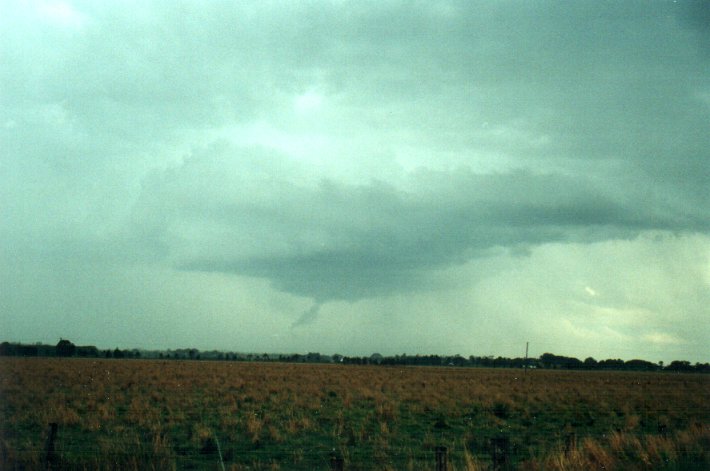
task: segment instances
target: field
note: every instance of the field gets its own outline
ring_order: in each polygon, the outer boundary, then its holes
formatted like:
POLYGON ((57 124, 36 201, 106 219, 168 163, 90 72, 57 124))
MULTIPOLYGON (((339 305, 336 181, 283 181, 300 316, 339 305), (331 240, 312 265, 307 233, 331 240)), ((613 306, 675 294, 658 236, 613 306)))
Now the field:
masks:
POLYGON ((448 447, 448 470, 492 469, 494 450, 501 469, 710 469, 710 375, 651 373, 577 372, 545 370, 357 366, 272 363, 33 358, 0 358, 0 469, 47 469, 50 422, 58 425, 48 464, 55 469, 202 469, 213 470, 272 469, 290 470, 330 469, 332 456, 343 459, 344 469, 435 469, 435 447, 448 447))

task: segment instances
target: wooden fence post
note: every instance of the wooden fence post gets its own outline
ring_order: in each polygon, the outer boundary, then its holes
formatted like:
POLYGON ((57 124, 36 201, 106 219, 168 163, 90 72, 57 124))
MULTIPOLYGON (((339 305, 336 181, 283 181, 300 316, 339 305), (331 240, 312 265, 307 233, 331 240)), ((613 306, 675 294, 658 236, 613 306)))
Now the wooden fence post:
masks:
POLYGON ((344 459, 341 457, 335 456, 331 456, 330 463, 330 467, 331 471, 343 471, 344 469, 344 459))
POLYGON ((509 461, 509 447, 510 443, 508 437, 499 437, 491 439, 492 449, 493 470, 498 471, 508 469, 509 461))
POLYGON ((668 433, 668 427, 664 424, 659 424, 658 427, 658 432, 663 438, 667 437, 668 433))
POLYGON ((443 446, 438 446, 435 448, 436 460, 436 471, 447 471, 447 447, 443 446))
POLYGON ((55 451, 55 443, 58 427, 58 423, 50 423, 49 426, 50 427, 49 432, 46 443, 45 450, 45 461, 44 465, 45 469, 54 471, 59 469, 58 458, 55 451))

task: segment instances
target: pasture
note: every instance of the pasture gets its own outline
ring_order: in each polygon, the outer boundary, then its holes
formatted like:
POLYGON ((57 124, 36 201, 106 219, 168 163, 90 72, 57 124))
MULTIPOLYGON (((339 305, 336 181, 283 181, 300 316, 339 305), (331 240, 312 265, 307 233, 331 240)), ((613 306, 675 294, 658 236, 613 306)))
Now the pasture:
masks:
POLYGON ((309 364, 56 358, 0 358, 0 469, 80 469, 233 470, 252 469, 293 470, 330 469, 333 457, 341 459, 345 470, 435 469, 435 447, 447 446, 448 470, 503 469, 710 469, 710 375, 661 373, 581 372, 542 370, 363 366, 309 364), (56 435, 49 440, 50 423, 57 423, 56 435))

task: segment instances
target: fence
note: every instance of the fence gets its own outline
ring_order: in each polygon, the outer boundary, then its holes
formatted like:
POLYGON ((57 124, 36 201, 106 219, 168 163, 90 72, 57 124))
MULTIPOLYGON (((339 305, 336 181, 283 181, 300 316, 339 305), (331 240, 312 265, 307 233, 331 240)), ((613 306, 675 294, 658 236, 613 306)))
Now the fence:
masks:
MULTIPOLYGON (((50 423, 44 448, 41 452, 41 469, 52 471, 63 471, 68 468, 75 469, 102 462, 101 468, 123 469, 127 466, 140 469, 147 463, 152 463, 151 468, 160 469, 164 466, 170 469, 214 469, 226 471, 225 461, 233 461, 235 457, 233 449, 225 459, 220 442, 217 437, 207 442, 197 454, 192 454, 183 449, 171 450, 155 455, 139 450, 120 453, 114 452, 105 457, 95 450, 67 449, 62 452, 61 437, 57 423, 50 423)), ((333 471, 339 471, 385 467, 389 464, 415 464, 415 469, 433 469, 437 471, 449 471, 449 448, 445 446, 436 446, 431 449, 422 449, 415 453, 410 452, 404 456, 394 456, 385 457, 376 453, 361 452, 350 450, 347 457, 334 450, 318 449, 284 450, 280 453, 274 450, 245 449, 238 452, 251 459, 251 469, 268 468, 278 461, 289 462, 288 469, 327 469, 333 471), (363 460, 359 453, 366 454, 370 460, 363 460)), ((490 439, 490 458, 492 470, 501 471, 511 469, 510 442, 507 437, 502 436, 490 439)), ((25 450, 32 454, 34 450, 25 450)), ((398 450, 389 450, 395 454, 398 450)))
MULTIPOLYGON (((256 443, 251 448, 227 441, 221 442, 216 435, 204 440, 200 446, 172 446, 167 442, 134 441, 128 446, 120 442, 121 436, 105 435, 103 445, 110 442, 113 448, 101 448, 100 443, 90 441, 90 434, 78 439, 54 422, 44 432, 37 435, 36 445, 23 449, 9 449, 5 440, 0 440, 0 470, 24 470, 65 471, 85 469, 104 470, 216 470, 225 471, 270 469, 351 471, 377 469, 402 469, 447 471, 481 469, 501 471, 513 469, 530 457, 518 437, 502 434, 486 439, 473 447, 454 444, 450 446, 423 445, 419 447, 378 449, 368 446, 355 446, 332 449, 323 446, 299 447, 292 445, 279 447, 256 443), (474 456, 468 451, 475 448, 479 452, 474 456)), ((690 429, 671 433, 665 425, 658 427, 658 435, 651 435, 651 444, 663 455, 652 459, 664 469, 710 469, 710 451, 706 445, 710 439, 709 429, 701 424, 696 424, 690 429)), ((610 439, 623 449, 609 452, 622 454, 614 458, 619 468, 635 462, 634 447, 640 446, 639 438, 633 435, 625 437, 617 431, 610 434, 610 439)), ((561 461, 579 454, 577 435, 572 431, 564 431, 558 444, 561 461)), ((579 466, 570 469, 584 469, 579 466)))

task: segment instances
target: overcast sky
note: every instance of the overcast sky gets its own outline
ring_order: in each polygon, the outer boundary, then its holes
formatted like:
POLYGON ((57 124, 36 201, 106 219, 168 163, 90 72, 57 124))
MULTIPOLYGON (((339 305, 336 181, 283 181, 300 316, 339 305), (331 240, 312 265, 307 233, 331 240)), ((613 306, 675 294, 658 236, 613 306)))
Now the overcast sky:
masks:
POLYGON ((710 4, 701 2, 641 1, 283 2, 7 1, 0 5, 0 340, 56 343, 60 337, 105 348, 196 348, 240 351, 409 354, 424 353, 523 356, 527 340, 533 357, 548 352, 579 357, 710 361, 710 4))

